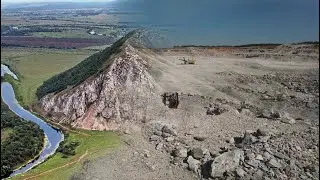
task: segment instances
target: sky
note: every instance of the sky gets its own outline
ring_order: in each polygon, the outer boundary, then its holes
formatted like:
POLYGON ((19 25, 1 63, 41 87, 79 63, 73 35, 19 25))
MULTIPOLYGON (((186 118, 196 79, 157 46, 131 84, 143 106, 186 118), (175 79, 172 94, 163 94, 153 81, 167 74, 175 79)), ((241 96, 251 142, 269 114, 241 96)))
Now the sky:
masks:
MULTIPOLYGON (((220 45, 224 44, 231 45, 253 43, 287 43, 303 41, 319 41, 319 0, 114 0, 119 8, 134 11, 138 11, 144 14, 143 18, 136 18, 137 23, 147 25, 156 25, 162 27, 165 31, 165 35, 176 44, 220 45)), ((31 0, 3 0, 6 1, 15 2, 19 1, 30 2, 31 0)), ((106 0, 86 0, 85 2, 95 1, 106 2, 106 0)))

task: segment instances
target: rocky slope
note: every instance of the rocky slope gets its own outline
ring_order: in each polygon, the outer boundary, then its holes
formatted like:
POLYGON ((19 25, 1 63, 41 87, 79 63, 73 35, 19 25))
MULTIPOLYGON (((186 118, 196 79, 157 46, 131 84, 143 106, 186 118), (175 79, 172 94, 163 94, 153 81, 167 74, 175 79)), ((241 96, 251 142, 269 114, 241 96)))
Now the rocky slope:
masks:
POLYGON ((135 50, 128 42, 120 47, 119 53, 112 56, 112 64, 101 72, 92 76, 80 84, 76 86, 55 94, 50 94, 43 97, 40 101, 39 105, 44 115, 48 116, 52 120, 61 123, 71 125, 78 128, 98 130, 104 130, 117 129, 120 124, 127 120, 142 120, 145 116, 145 107, 149 101, 153 99, 156 88, 156 84, 148 71, 148 62, 140 57, 135 50))
POLYGON ((280 46, 270 49, 274 54, 278 53, 280 58, 272 55, 268 58, 258 57, 253 58, 240 55, 250 51, 255 54, 260 49, 250 48, 238 48, 239 55, 235 55, 227 48, 217 50, 201 48, 170 49, 165 52, 154 53, 145 49, 139 49, 137 53, 140 57, 148 62, 148 71, 156 90, 153 99, 145 106, 146 118, 142 121, 130 121, 122 126, 124 134, 120 137, 124 143, 120 148, 108 155, 87 163, 80 172, 74 174, 73 179, 115 179, 119 180, 140 179, 151 179, 168 180, 185 179, 189 180, 202 179, 266 179, 318 179, 319 165, 319 63, 316 59, 318 52, 310 47, 301 45, 280 46), (196 63, 191 65, 182 63, 181 57, 190 58, 190 54, 196 58, 196 63), (179 102, 172 109, 167 106, 171 100, 179 102), (168 100, 161 101, 160 96, 166 91, 168 100), (304 46, 295 54, 292 49, 304 46), (314 53, 304 53, 309 49, 314 53))

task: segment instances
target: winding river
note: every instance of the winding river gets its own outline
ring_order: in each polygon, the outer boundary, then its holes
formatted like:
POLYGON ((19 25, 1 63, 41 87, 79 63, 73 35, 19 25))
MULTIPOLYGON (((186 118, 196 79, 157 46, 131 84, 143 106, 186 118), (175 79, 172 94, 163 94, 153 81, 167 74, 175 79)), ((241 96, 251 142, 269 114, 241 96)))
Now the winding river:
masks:
MULTIPOLYGON (((45 160, 46 158, 55 153, 55 152, 58 147, 60 142, 64 140, 64 135, 60 131, 55 129, 48 124, 44 121, 23 108, 16 100, 13 88, 10 83, 6 82, 2 82, 1 85, 1 96, 4 103, 8 105, 9 109, 19 116, 25 120, 28 120, 33 122, 39 125, 42 130, 44 131, 46 138, 45 146, 41 152, 38 158, 35 159, 24 166, 14 171, 10 176, 11 177, 25 172, 29 170, 33 167, 39 164, 45 160)), ((13 74, 8 67, 2 64, 1 65, 1 77, 5 74, 14 75, 13 77, 16 79, 18 78, 13 74)))

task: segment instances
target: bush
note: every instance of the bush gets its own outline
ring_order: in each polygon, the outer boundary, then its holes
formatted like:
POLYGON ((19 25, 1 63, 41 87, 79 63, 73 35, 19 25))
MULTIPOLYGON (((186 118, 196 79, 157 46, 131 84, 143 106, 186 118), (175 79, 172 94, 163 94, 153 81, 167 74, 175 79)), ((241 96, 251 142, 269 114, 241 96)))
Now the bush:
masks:
POLYGON ((71 142, 67 144, 62 143, 57 150, 59 152, 63 154, 62 157, 63 158, 68 158, 70 156, 74 156, 76 154, 75 151, 76 147, 80 145, 80 143, 78 142, 71 142))

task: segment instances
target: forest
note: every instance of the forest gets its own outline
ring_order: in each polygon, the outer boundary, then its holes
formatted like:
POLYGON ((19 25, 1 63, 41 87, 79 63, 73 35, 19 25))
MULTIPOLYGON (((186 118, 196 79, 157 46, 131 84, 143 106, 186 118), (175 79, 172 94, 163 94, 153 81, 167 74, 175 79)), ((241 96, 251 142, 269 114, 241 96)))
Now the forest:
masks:
POLYGON ((28 161, 34 158, 39 154, 43 147, 44 143, 44 138, 45 136, 43 130, 36 124, 32 122, 24 120, 19 117, 11 111, 5 103, 1 100, 1 132, 10 129, 11 130, 7 138, 1 141, 1 178, 8 177, 14 170, 28 161))

